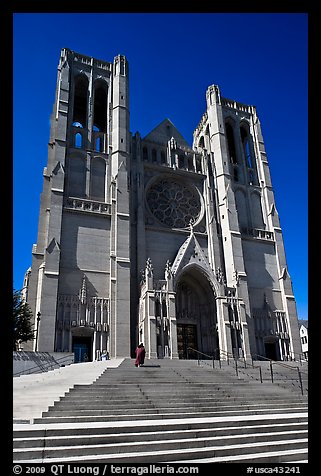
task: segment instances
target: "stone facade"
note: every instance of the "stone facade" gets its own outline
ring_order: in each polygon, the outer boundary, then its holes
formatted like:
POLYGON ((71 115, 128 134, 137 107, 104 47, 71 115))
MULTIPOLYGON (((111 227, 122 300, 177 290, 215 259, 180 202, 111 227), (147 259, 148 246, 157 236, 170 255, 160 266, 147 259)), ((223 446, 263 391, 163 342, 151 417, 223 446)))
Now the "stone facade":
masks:
POLYGON ((222 98, 218 86, 211 85, 206 92, 207 108, 194 134, 192 148, 167 118, 145 137, 129 132, 129 85, 128 64, 125 56, 117 56, 111 64, 63 48, 59 62, 56 96, 51 122, 51 132, 40 208, 38 240, 32 251, 32 264, 24 283, 24 293, 35 315, 40 312, 37 351, 74 352, 78 360, 99 358, 101 352, 106 349, 112 357, 131 356, 139 340, 145 343, 148 358, 195 358, 195 351, 225 358, 228 352, 247 357, 260 355, 276 359, 293 358, 300 350, 297 312, 285 256, 282 236, 260 124, 255 107, 222 98))

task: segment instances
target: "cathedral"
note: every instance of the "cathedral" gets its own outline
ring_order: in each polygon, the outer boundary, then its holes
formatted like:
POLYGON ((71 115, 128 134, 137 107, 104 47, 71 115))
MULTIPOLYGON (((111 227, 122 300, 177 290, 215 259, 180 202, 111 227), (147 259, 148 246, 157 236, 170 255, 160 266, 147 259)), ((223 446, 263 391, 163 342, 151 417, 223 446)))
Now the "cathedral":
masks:
POLYGON ((270 358, 276 360, 293 359, 301 351, 297 311, 285 255, 283 240, 259 119, 255 107, 223 97, 218 85, 210 85, 206 92, 206 109, 194 133, 191 147, 169 119, 165 119, 145 137, 129 131, 129 72, 127 59, 120 54, 110 63, 63 48, 60 55, 55 99, 51 120, 47 165, 43 171, 43 190, 41 195, 37 243, 32 246, 32 265, 25 275, 23 293, 32 310, 37 339, 27 344, 24 349, 51 352, 74 352, 76 361, 99 359, 102 352, 107 351, 111 358, 132 356, 138 343, 144 342, 147 358, 189 359, 197 357, 198 352, 217 359, 233 355, 237 358, 270 358))

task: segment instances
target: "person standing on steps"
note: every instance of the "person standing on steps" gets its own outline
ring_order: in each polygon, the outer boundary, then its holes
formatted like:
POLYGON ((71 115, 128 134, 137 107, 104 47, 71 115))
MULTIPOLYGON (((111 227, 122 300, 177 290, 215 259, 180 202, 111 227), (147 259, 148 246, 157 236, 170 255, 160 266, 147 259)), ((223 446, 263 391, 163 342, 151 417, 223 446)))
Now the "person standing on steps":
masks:
POLYGON ((136 367, 140 367, 143 366, 145 357, 145 349, 143 343, 140 343, 137 347, 135 351, 136 356, 135 365, 136 367))
POLYGON ((109 353, 105 350, 104 349, 101 356, 101 360, 104 361, 109 360, 109 353))

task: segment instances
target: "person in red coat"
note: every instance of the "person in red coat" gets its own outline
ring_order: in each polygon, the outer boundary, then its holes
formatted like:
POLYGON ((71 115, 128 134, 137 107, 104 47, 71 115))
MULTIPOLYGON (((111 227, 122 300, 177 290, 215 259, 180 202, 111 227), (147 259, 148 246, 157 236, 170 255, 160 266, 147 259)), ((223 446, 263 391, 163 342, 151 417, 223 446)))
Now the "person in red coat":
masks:
POLYGON ((135 351, 136 356, 135 365, 137 367, 139 367, 143 365, 144 364, 145 354, 145 349, 143 343, 140 343, 137 347, 135 351))

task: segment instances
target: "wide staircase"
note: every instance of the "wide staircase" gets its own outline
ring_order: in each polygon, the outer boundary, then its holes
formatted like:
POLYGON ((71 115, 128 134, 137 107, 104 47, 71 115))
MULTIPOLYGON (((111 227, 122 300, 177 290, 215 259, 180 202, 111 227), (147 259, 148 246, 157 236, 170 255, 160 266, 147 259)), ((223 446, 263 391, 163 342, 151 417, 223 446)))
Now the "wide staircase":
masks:
POLYGON ((294 369, 283 368, 281 373, 275 372, 271 382, 267 363, 262 363, 261 371, 255 366, 238 364, 238 368, 225 362, 216 363, 214 369, 211 361, 183 360, 146 360, 144 367, 136 368, 132 359, 124 359, 118 368, 106 368, 94 382, 89 384, 76 384, 30 424, 14 424, 14 462, 50 462, 117 463, 238 462, 285 462, 307 462, 308 454, 308 426, 307 381, 300 386, 294 369))

